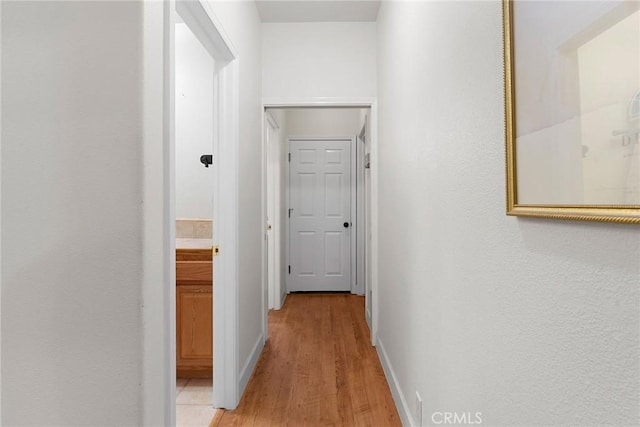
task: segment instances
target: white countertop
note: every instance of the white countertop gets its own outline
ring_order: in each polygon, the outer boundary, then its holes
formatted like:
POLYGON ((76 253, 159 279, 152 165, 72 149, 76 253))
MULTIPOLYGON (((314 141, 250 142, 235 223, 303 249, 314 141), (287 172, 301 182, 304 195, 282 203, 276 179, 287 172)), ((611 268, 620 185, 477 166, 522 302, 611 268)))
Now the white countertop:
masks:
POLYGON ((212 239, 200 238, 176 238, 176 249, 211 249, 213 244, 212 239))

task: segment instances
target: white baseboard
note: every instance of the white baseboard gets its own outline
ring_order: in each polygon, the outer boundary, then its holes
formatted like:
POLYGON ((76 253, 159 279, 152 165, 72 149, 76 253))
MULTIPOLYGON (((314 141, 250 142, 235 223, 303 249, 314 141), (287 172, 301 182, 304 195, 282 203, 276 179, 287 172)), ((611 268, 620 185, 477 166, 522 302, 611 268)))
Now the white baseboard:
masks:
POLYGON ((280 301, 280 306, 276 309, 278 310, 282 309, 283 305, 284 306, 286 299, 288 295, 289 294, 285 291, 281 294, 280 301))
POLYGON ((251 353, 240 373, 239 395, 242 396, 256 365, 261 353, 264 346, 264 338, 262 333, 261 333, 252 349, 251 353))
POLYGON ((406 427, 415 426, 415 423, 411 411, 404 394, 401 389, 395 373, 391 365, 382 341, 378 335, 377 340, 376 349, 380 359, 388 383, 390 387, 395 404, 400 416, 402 424, 406 427))

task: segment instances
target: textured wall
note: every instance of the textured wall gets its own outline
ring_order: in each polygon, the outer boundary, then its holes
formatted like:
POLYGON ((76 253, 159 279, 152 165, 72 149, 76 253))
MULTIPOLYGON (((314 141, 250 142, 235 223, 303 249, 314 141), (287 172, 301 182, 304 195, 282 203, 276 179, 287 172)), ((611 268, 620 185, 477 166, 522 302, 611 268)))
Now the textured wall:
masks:
POLYGON ((292 136, 311 136, 324 137, 347 136, 356 136, 361 130, 360 109, 341 108, 341 109, 324 108, 320 109, 316 108, 299 108, 295 109, 287 109, 287 135, 292 136))
POLYGON ((380 341, 395 372, 409 415, 415 418, 415 390, 424 398, 424 425, 431 424, 431 414, 436 411, 481 412, 484 426, 582 425, 638 425, 639 370, 640 228, 608 224, 517 219, 505 216, 504 129, 501 2, 489 2, 382 2, 378 24, 378 89, 379 99, 380 341))
POLYGON ((2 294, 2 425, 140 425, 139 399, 141 352, 140 289, 141 283, 141 39, 142 3, 112 2, 3 2, 2 7, 2 294))
POLYGON ((326 22, 322 23, 273 23, 263 24, 263 97, 268 98, 343 97, 374 97, 376 93, 376 47, 375 42, 376 24, 359 22, 326 22))
POLYGON ((213 212, 213 201, 211 189, 213 185, 213 167, 205 168, 199 160, 202 154, 212 153, 214 127, 213 123, 214 63, 211 56, 193 34, 185 23, 175 24, 175 116, 175 200, 176 218, 192 218, 211 219, 213 212))

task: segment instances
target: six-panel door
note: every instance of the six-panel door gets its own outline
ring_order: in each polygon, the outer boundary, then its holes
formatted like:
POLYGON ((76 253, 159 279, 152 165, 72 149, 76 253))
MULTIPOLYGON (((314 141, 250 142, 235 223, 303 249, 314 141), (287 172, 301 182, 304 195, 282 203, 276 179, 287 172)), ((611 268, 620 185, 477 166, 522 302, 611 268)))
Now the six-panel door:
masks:
POLYGON ((351 287, 351 233, 356 231, 352 230, 351 217, 351 139, 321 140, 312 140, 290 139, 289 203, 290 211, 289 229, 291 271, 289 279, 289 291, 349 291, 351 287))

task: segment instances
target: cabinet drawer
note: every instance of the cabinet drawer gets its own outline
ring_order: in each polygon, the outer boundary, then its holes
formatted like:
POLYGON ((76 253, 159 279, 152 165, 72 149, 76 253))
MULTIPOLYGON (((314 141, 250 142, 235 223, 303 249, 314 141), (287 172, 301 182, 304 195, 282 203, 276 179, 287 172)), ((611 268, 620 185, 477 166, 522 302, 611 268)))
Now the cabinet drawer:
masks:
POLYGON ((194 282, 203 283, 203 282, 211 284, 212 280, 212 261, 176 261, 176 282, 194 282))
POLYGON ((176 250, 176 261, 208 261, 212 260, 212 249, 184 249, 180 248, 176 250))

